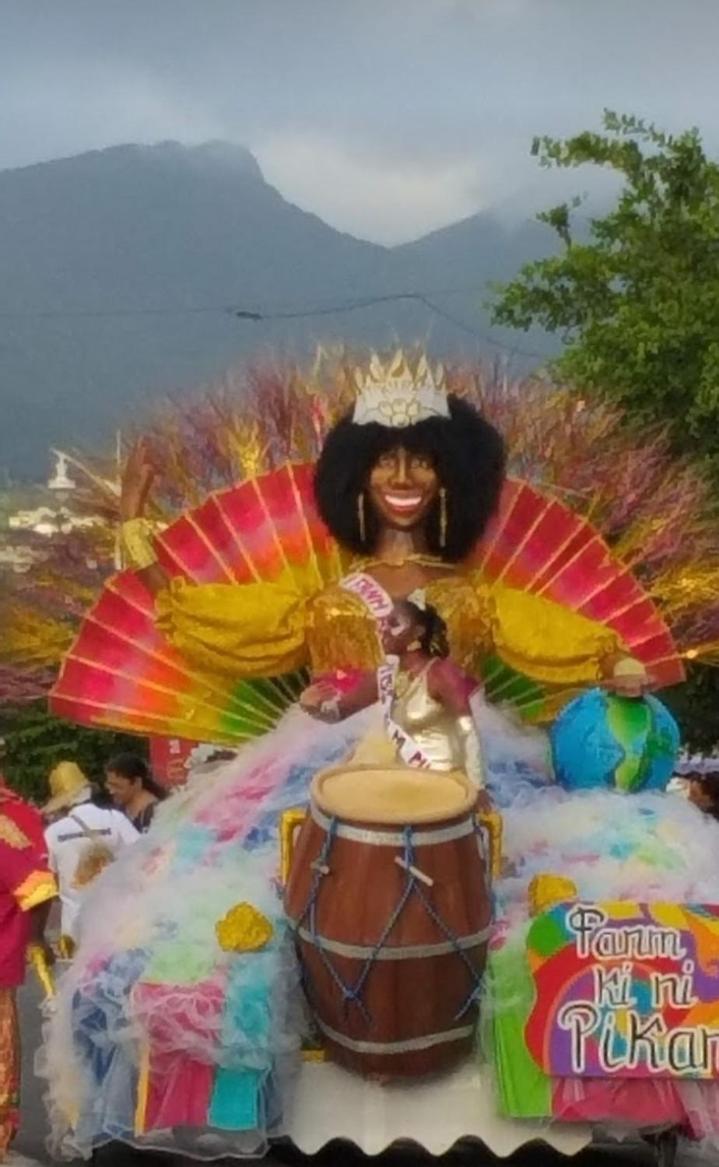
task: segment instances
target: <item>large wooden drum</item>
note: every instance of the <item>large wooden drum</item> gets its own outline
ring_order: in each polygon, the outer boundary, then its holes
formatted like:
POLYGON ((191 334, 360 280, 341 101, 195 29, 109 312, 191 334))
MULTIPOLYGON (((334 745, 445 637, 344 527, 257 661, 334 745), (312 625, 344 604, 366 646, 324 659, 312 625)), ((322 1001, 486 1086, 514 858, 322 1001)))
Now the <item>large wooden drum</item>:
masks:
POLYGON ((313 780, 311 806, 295 845, 286 890, 286 910, 295 931, 309 1001, 330 1057, 364 1074, 411 1077, 435 1073, 461 1059, 472 1047, 478 1015, 478 996, 485 963, 491 911, 484 847, 475 818, 476 791, 461 773, 444 774, 400 767, 360 767, 327 770, 313 780))

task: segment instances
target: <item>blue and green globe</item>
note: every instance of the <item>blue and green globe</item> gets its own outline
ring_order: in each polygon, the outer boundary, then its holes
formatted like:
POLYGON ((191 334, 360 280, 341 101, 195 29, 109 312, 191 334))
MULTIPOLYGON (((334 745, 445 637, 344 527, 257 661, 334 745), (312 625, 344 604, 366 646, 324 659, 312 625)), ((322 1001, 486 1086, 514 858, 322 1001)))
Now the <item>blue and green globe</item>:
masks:
POLYGON ((628 698, 595 688, 572 701, 561 711, 551 730, 553 762, 557 782, 568 790, 609 788, 627 793, 665 789, 672 775, 680 746, 680 735, 676 720, 656 697, 628 698))

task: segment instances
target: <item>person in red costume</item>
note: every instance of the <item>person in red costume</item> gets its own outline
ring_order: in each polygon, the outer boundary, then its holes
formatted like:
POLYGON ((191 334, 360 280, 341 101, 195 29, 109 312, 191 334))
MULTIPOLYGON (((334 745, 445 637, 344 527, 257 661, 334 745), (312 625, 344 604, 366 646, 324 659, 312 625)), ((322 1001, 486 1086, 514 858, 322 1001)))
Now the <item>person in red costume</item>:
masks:
POLYGON ((10 789, 0 774, 0 1162, 5 1158, 18 1126, 20 1071, 20 1038, 15 995, 25 976, 27 950, 31 943, 38 944, 51 959, 45 939, 45 927, 50 906, 57 893, 56 883, 48 868, 42 820, 38 812, 10 789))

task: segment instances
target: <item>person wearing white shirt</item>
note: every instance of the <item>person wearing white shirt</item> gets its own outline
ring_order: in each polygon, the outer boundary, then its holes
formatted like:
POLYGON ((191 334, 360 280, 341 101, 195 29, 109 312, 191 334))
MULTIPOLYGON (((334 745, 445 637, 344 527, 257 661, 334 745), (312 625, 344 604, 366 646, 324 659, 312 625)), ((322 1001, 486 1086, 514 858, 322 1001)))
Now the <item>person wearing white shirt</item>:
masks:
POLYGON ((95 877, 123 848, 136 842, 140 836, 132 824, 121 811, 94 803, 92 785, 75 763, 61 762, 51 773, 49 783, 52 797, 43 809, 44 817, 53 820, 45 832, 50 868, 58 882, 61 906, 61 931, 65 950, 71 950, 78 942, 78 920, 81 904, 87 888, 95 877))

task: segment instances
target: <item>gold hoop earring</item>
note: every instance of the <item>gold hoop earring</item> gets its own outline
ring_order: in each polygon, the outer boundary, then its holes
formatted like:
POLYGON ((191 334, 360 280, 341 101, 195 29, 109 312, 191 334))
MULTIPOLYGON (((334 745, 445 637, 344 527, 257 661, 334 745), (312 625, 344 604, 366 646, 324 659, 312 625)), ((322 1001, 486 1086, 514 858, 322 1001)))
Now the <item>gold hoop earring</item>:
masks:
POLYGON ((364 548, 366 541, 365 505, 365 496, 363 490, 358 493, 357 503, 358 523, 360 542, 364 548))
POLYGON ((439 533, 439 545, 442 549, 446 547, 447 533, 447 491, 445 487, 441 487, 439 492, 440 506, 439 533))

